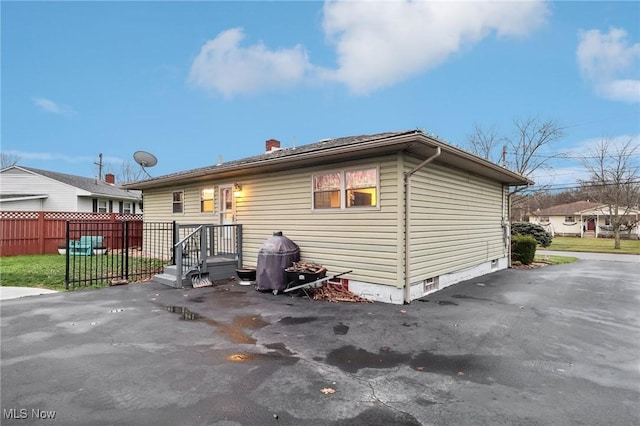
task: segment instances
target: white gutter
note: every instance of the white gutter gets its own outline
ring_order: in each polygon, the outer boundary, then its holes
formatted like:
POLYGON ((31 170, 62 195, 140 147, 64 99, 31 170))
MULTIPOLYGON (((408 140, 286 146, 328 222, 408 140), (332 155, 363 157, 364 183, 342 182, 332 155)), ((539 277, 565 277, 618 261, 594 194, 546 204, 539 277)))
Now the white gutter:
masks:
POLYGON ((410 293, 411 284, 410 277, 411 273, 410 250, 410 235, 411 225, 410 216, 411 183, 411 179, 414 174, 438 157, 441 153, 441 149, 438 145, 436 148, 436 153, 426 159, 409 172, 405 174, 405 256, 405 273, 404 296, 404 302, 407 304, 411 302, 410 293))

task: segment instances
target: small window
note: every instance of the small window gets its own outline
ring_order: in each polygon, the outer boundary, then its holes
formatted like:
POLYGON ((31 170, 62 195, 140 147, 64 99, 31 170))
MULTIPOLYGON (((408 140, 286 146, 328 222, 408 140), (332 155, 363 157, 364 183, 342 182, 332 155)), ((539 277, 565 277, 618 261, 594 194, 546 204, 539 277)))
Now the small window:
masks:
POLYGON ((184 192, 182 191, 174 191, 173 194, 173 205, 172 209, 173 213, 183 213, 184 203, 184 192))
POLYGON ((122 207, 122 213, 125 214, 131 214, 132 212, 132 204, 129 202, 123 202, 122 207))
POLYGON ((575 216, 566 216, 565 219, 565 223, 575 223, 576 221, 575 216))
POLYGON ((539 222, 542 223, 549 223, 549 217, 547 216, 542 216, 539 218, 539 222))
POLYGON ((108 213, 108 204, 106 200, 98 200, 97 203, 97 212, 104 213, 108 213))
POLYGON ((214 213, 214 188, 202 188, 200 196, 201 213, 214 213))

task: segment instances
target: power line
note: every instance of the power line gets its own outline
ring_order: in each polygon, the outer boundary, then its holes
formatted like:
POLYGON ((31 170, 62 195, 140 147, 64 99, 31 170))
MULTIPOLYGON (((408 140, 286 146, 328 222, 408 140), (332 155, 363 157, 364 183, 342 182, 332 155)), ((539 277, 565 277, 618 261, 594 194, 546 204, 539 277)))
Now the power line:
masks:
POLYGON ((553 184, 541 186, 537 189, 535 189, 535 185, 526 189, 522 191, 524 193, 529 192, 531 193, 543 190, 557 191, 558 190, 581 189, 595 188, 616 186, 625 185, 640 185, 640 180, 636 180, 638 181, 633 181, 621 183, 610 183, 588 184, 553 184))
MULTIPOLYGON (((530 157, 534 157, 552 159, 573 159, 577 160, 588 159, 598 159, 603 157, 595 155, 594 156, 578 155, 571 155, 567 153, 559 153, 553 155, 531 154, 530 157)), ((616 157, 621 155, 621 153, 615 153, 613 154, 608 154, 604 157, 606 158, 616 157)), ((630 154, 625 155, 625 157, 640 157, 640 152, 636 153, 630 154)), ((507 154, 513 155, 517 154, 514 152, 507 152, 507 154)))

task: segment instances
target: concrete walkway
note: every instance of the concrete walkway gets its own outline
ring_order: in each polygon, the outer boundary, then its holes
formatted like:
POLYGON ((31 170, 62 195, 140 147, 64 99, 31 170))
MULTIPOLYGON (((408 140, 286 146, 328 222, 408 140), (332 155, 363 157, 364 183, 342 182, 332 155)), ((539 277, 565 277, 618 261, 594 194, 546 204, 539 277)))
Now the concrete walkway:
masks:
POLYGON ((640 263, 640 255, 625 254, 605 253, 583 252, 564 251, 546 250, 537 250, 536 254, 540 255, 576 257, 576 258, 584 260, 594 260, 614 262, 625 262, 640 263))
POLYGON ((35 296, 45 294, 57 293, 57 291, 53 290, 39 288, 25 287, 16 287, 0 286, 0 300, 16 299, 17 298, 29 296, 35 296))

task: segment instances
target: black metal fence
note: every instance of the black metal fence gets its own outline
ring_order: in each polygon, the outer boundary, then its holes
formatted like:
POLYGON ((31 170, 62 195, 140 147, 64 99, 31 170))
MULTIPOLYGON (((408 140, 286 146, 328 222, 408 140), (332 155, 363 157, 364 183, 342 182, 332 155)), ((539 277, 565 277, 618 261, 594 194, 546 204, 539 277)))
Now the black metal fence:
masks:
POLYGON ((70 222, 66 223, 66 258, 65 285, 68 290, 84 286, 102 286, 149 280, 155 274, 162 272, 164 266, 172 263, 173 255, 175 222, 147 222, 133 221, 111 222, 70 222))

